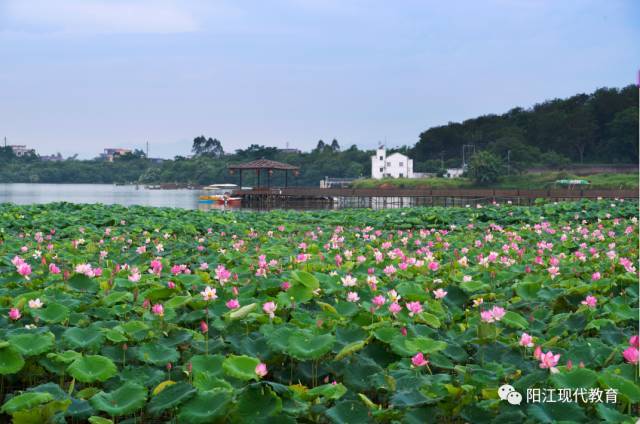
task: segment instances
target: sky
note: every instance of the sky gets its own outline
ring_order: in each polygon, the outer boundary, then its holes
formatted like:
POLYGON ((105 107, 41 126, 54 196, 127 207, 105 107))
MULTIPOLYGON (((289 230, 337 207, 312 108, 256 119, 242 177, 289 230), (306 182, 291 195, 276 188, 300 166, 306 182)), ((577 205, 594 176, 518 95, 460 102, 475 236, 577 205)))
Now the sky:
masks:
POLYGON ((516 106, 528 107, 545 100, 635 83, 640 65, 640 2, 633 0, 485 0, 481 1, 371 0, 0 0, 0 137, 6 136, 9 144, 26 144, 42 154, 78 154, 82 158, 96 157, 105 147, 143 148, 148 140, 151 158, 188 154, 193 138, 201 134, 221 140, 226 152, 254 144, 310 150, 320 140, 338 139, 340 145, 374 149, 381 140, 389 147, 415 144, 423 130, 489 113, 503 113, 516 106))

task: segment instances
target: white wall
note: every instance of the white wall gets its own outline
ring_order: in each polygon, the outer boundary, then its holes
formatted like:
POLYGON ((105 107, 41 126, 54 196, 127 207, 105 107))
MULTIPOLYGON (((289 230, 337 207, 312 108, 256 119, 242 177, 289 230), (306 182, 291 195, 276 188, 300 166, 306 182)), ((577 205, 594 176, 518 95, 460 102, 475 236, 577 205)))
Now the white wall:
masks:
POLYGON ((372 165, 371 174, 373 179, 380 179, 385 177, 400 178, 413 178, 413 160, 399 153, 394 153, 388 156, 387 156, 384 148, 380 148, 376 150, 376 155, 371 157, 372 165))

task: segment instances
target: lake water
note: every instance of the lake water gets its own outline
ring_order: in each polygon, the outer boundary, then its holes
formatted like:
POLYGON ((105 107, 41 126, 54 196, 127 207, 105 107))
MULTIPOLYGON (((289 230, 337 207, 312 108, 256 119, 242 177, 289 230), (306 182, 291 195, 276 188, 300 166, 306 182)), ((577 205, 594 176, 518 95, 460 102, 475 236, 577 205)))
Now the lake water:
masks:
POLYGON ((199 209, 198 196, 203 193, 198 190, 179 189, 175 190, 154 190, 146 189, 142 186, 119 186, 108 184, 37 184, 1 183, 0 188, 0 203, 9 202, 17 204, 47 203, 64 201, 75 203, 95 203, 128 205, 137 205, 161 207, 172 207, 188 209, 199 209))

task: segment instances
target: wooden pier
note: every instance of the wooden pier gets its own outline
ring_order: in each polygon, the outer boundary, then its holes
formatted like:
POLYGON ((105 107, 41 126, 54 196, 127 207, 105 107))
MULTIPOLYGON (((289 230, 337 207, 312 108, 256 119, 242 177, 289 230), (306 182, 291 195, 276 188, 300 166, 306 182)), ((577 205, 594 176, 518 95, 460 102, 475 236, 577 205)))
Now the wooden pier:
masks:
POLYGON ((417 188, 381 188, 365 189, 343 188, 290 187, 286 188, 257 188, 250 190, 236 190, 232 195, 242 197, 243 206, 259 209, 288 208, 316 209, 345 207, 388 208, 423 206, 461 206, 481 204, 510 202, 516 205, 533 205, 538 198, 547 201, 570 201, 582 199, 615 199, 613 198, 638 199, 638 190, 628 189, 611 189, 607 190, 589 189, 551 189, 531 190, 509 189, 439 189, 417 188))

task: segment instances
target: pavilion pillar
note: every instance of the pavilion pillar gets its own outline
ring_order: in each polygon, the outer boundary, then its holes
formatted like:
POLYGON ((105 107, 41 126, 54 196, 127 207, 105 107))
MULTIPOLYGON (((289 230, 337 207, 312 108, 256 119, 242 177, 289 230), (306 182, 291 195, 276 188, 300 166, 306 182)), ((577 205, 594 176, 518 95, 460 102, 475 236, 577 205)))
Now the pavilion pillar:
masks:
POLYGON ((284 187, 287 188, 288 178, 288 170, 285 169, 285 180, 284 187))
POLYGON ((260 185, 260 169, 256 169, 257 179, 257 186, 259 189, 260 185))
POLYGON ((241 190, 242 188, 242 170, 240 167, 239 172, 239 184, 241 190))

